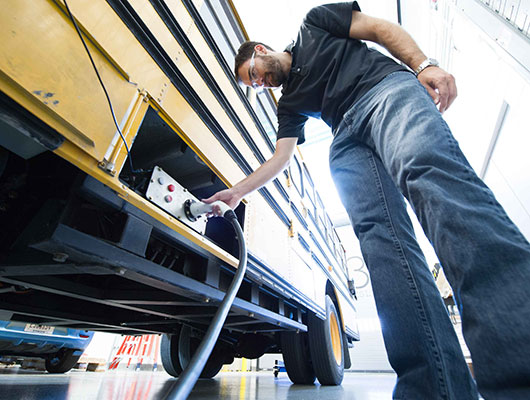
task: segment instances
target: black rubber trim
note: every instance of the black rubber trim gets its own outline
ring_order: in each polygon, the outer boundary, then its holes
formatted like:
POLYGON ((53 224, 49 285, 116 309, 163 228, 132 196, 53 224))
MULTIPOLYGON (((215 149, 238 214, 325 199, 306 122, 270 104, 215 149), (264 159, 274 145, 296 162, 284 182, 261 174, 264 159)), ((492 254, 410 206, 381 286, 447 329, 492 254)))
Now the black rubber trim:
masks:
MULTIPOLYGON (((183 96, 197 114, 243 171, 246 175, 250 175, 254 171, 248 163, 227 135, 201 99, 178 69, 170 57, 134 10, 130 4, 124 0, 107 0, 107 2, 125 24, 132 33, 183 96)), ((290 220, 280 207, 265 187, 259 190, 286 226, 290 226, 290 220)))
POLYGON ((307 223, 302 215, 296 206, 292 203, 291 204, 291 208, 294 213, 299 221, 306 230, 309 228, 307 223))
POLYGON ((298 239, 299 241, 306 251, 310 252, 311 250, 310 246, 307 242, 302 236, 303 235, 298 234, 298 239))
POLYGON ((310 230, 309 233, 309 234, 312 240, 320 251, 324 258, 325 258, 329 265, 332 265, 331 261, 329 259, 321 246, 314 235, 310 230))
POLYGON ((269 191, 265 188, 260 188, 258 191, 262 194, 266 201, 268 202, 285 224, 289 227, 291 226, 291 221, 287 215, 279 205, 269 191))
POLYGON ((52 151, 58 148, 65 140, 64 136, 46 124, 23 107, 4 93, 0 91, 0 120, 9 125, 20 132, 25 136, 34 140, 45 148, 52 151))
POLYGON ((283 186, 278 180, 279 179, 275 179, 273 182, 275 186, 278 190, 282 196, 285 200, 285 201, 289 202, 289 196, 287 192, 283 186))
POLYGON ((305 162, 302 163, 303 167, 303 172, 306 178, 309 182, 311 189, 314 193, 314 184, 313 180, 305 163, 305 162))
POLYGON ((313 252, 311 255, 312 258, 321 268, 325 270, 325 267, 324 266, 318 257, 319 256, 316 256, 313 252))

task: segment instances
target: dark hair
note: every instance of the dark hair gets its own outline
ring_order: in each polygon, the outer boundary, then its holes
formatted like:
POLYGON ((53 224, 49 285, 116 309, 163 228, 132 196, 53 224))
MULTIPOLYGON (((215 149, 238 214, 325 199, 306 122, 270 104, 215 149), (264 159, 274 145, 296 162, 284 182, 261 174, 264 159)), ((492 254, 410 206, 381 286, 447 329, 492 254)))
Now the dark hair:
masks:
POLYGON ((242 43, 235 58, 235 63, 234 70, 236 79, 239 81, 240 79, 238 75, 238 71, 242 64, 252 57, 254 50, 256 45, 262 45, 269 50, 274 51, 271 47, 263 43, 254 41, 247 41, 242 43))

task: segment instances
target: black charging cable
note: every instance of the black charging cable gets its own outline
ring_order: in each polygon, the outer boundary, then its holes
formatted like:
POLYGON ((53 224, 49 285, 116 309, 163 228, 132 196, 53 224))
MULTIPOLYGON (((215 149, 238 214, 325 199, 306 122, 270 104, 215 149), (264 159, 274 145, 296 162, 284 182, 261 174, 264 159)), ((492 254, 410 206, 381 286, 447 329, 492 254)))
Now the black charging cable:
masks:
POLYGON ((200 375, 216 343, 230 309, 243 280, 247 265, 247 251, 243 231, 237 219, 236 215, 232 209, 228 209, 223 215, 234 227, 239 246, 239 262, 237 271, 204 337, 188 365, 178 379, 176 384, 171 391, 165 398, 165 400, 185 400, 189 395, 200 375))

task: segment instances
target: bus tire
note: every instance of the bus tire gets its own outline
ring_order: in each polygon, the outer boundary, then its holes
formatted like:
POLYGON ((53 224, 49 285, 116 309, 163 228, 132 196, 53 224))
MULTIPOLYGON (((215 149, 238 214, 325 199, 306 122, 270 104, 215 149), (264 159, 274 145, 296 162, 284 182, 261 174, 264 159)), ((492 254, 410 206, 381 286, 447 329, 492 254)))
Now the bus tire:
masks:
MULTIPOLYGON (((189 327, 185 326, 181 326, 175 334, 171 335, 164 335, 161 344, 161 357, 164 368, 168 374, 177 377, 180 375, 189 363, 200 344, 200 339, 193 336, 189 327)), ((225 362, 229 359, 220 347, 216 345, 212 352, 200 375, 200 378, 213 378, 221 369, 225 362)))
MULTIPOLYGON (((188 365, 201 342, 201 339, 193 336, 192 333, 191 328, 187 326, 183 326, 180 332, 179 345, 179 360, 184 369, 188 365)), ((207 379, 212 378, 220 371, 224 364, 225 359, 225 355, 219 346, 216 344, 199 377, 207 379)))
POLYGON ((322 385, 338 385, 342 383, 344 372, 344 361, 343 342, 341 330, 339 323, 340 319, 330 296, 326 295, 326 319, 322 320, 312 313, 309 317, 309 324, 308 328, 310 351, 313 367, 317 378, 322 385))
POLYGON ((290 380, 296 384, 304 384, 309 385, 314 383, 316 377, 313 368, 309 351, 309 347, 307 334, 290 331, 282 332, 281 338, 281 342, 283 358, 286 370, 290 380))
POLYGON ((348 346, 347 336, 345 332, 343 332, 342 335, 343 342, 344 356, 344 369, 346 370, 350 368, 351 368, 352 362, 351 364, 351 359, 348 346))
POLYGON ((170 375, 177 377, 182 373, 183 369, 180 363, 179 358, 178 350, 179 350, 178 344, 180 333, 181 327, 179 326, 175 334, 163 334, 160 347, 160 352, 162 364, 166 372, 170 375))

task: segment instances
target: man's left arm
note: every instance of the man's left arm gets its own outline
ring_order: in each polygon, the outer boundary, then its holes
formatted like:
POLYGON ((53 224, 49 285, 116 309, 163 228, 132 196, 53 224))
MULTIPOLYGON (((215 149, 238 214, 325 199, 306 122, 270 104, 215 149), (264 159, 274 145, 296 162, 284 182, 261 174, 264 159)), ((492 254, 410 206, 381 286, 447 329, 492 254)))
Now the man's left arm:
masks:
MULTIPOLYGON (((371 17, 358 11, 353 11, 349 34, 350 37, 355 39, 372 41, 379 44, 389 51, 392 55, 407 65, 414 71, 427 58, 409 34, 401 27, 388 21, 382 19, 371 17)), ((451 105, 457 95, 457 91, 454 77, 442 69, 437 67, 432 66, 425 69, 418 74, 418 79, 427 90, 442 113, 451 105)))

